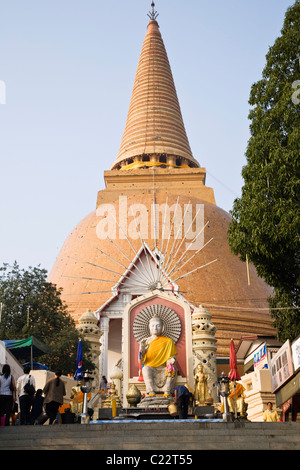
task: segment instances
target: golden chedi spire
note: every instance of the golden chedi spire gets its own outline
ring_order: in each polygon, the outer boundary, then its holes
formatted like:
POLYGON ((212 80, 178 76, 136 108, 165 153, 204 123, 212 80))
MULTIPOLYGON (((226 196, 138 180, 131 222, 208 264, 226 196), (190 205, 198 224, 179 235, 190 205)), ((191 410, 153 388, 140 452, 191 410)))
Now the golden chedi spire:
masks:
POLYGON ((156 19, 158 15, 154 8, 154 2, 152 2, 152 12, 148 15, 150 19, 144 40, 137 69, 125 128, 117 158, 110 169, 133 169, 145 166, 161 165, 175 167, 199 167, 198 163, 193 157, 185 129, 178 99, 170 66, 166 51, 156 19))

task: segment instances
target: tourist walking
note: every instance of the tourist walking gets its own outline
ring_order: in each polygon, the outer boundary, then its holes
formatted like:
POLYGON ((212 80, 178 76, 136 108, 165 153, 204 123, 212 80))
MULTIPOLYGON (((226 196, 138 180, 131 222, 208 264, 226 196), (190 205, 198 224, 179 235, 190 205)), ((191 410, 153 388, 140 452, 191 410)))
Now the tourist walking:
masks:
POLYGON ((63 398, 66 394, 65 385, 61 378, 62 372, 59 370, 55 372, 55 377, 47 382, 43 390, 43 394, 45 395, 44 404, 46 413, 49 418, 51 425, 55 422, 59 407, 59 406, 63 404, 63 398))
POLYGON ((42 389, 38 389, 35 394, 35 395, 32 406, 30 416, 30 420, 31 424, 34 424, 37 418, 42 414, 43 410, 44 398, 42 395, 43 392, 42 389))
POLYGON ((10 423, 10 417, 12 416, 15 400, 16 402, 16 386, 14 378, 11 374, 11 370, 9 364, 4 364, 2 370, 2 375, 0 375, 0 416, 1 418, 5 416, 5 420, 4 423, 7 427, 10 423))
POLYGON ((30 367, 25 365, 24 370, 24 374, 18 378, 16 387, 17 391, 17 394, 19 398, 20 412, 20 425, 30 425, 30 414, 31 408, 33 401, 33 397, 35 389, 35 381, 34 377, 30 373, 30 367), (27 384, 31 385, 33 391, 25 391, 24 388, 27 384))

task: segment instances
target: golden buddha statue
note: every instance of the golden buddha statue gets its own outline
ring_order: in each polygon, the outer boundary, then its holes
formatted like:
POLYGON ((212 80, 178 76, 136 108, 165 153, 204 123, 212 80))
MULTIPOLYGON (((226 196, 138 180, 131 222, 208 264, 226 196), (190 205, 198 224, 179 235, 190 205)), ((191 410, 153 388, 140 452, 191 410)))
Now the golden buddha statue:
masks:
POLYGON ((122 405, 115 386, 114 382, 112 382, 110 388, 110 390, 107 397, 105 401, 104 400, 103 408, 112 408, 113 404, 112 405, 113 400, 115 400, 117 409, 118 408, 123 406, 122 405))
POLYGON ((202 405, 206 404, 206 402, 211 401, 208 384, 207 379, 208 381, 208 375, 203 372, 203 365, 199 363, 197 370, 197 372, 194 377, 195 381, 195 389, 194 398, 196 403, 202 405))
MULTIPOLYGON (((83 407, 83 401, 84 395, 82 391, 80 390, 80 386, 75 386, 71 388, 70 403, 70 408, 72 413, 82 413, 83 407)), ((89 392, 88 395, 88 400, 92 399, 91 398, 91 392, 89 392)))
POLYGON ((159 316, 155 315, 149 320, 149 328, 151 336, 145 339, 140 342, 140 353, 142 365, 142 373, 146 388, 146 394, 150 397, 155 396, 157 392, 163 392, 164 396, 169 396, 174 385, 176 373, 175 363, 176 361, 177 350, 174 341, 168 337, 162 336, 163 326, 163 321, 159 316))

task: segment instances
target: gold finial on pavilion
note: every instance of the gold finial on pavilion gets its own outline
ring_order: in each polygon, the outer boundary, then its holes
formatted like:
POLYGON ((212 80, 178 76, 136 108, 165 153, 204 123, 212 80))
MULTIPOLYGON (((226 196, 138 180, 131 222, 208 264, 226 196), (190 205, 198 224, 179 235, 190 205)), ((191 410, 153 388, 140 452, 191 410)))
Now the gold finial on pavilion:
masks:
POLYGON ((156 10, 155 12, 155 4, 153 0, 151 4, 152 10, 152 12, 149 11, 147 15, 150 19, 151 20, 157 20, 155 19, 159 16, 159 12, 158 14, 156 10))

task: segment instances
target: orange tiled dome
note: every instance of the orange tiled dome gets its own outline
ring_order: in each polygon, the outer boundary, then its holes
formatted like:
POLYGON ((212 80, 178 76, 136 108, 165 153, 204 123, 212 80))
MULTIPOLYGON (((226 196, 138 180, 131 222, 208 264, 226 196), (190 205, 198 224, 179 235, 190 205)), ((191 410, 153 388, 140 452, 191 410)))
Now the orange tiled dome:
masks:
MULTIPOLYGON (((194 258, 182 272, 186 273, 217 258, 218 261, 189 275, 178 282, 180 289, 186 299, 196 306, 202 304, 212 313, 212 319, 218 330, 216 334, 218 349, 218 356, 229 356, 228 346, 230 338, 237 340, 246 335, 257 334, 269 335, 274 334, 266 300, 271 294, 271 289, 257 276, 255 268, 250 265, 250 285, 248 285, 246 265, 230 252, 226 238, 230 217, 227 213, 215 205, 199 200, 180 196, 180 203, 204 204, 204 221, 209 223, 205 230, 204 244, 213 237, 212 241, 194 258)), ((96 229, 100 219, 94 211, 79 223, 67 238, 49 276, 49 280, 63 288, 63 298, 69 306, 70 313, 76 321, 88 308, 95 310, 112 296, 110 289, 115 284, 97 280, 90 280, 86 278, 111 280, 116 283, 126 269, 110 259, 114 259, 126 267, 130 262, 107 240, 98 240, 96 229)), ((115 244, 132 260, 135 254, 126 239, 118 239, 115 244)), ((153 201, 151 195, 144 195, 137 201, 150 209, 153 201)), ((141 243, 139 239, 131 241, 136 250, 140 249, 141 243)), ((146 242, 152 250, 154 246, 153 239, 147 239, 146 242)), ((177 197, 173 196, 168 200, 169 204, 176 204, 177 197)), ((161 197, 157 197, 157 204, 166 201, 161 197)), ((118 218, 118 203, 114 203, 115 209, 118 218)), ((134 203, 136 199, 127 200, 134 203)))

